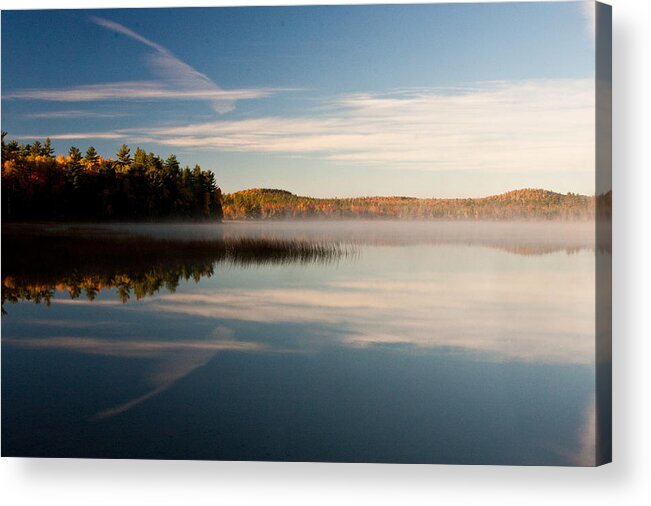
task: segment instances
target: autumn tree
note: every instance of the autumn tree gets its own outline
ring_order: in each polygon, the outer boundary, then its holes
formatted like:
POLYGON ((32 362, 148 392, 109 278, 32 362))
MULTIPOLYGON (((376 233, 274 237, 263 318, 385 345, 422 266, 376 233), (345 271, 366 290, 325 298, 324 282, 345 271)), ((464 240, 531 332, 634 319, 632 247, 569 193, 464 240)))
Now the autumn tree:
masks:
POLYGON ((215 181, 214 174, 197 166, 192 171, 187 167, 182 169, 174 154, 163 160, 160 156, 137 147, 132 160, 129 147, 124 144, 118 151, 116 161, 102 158, 93 146, 89 147, 83 157, 79 148, 72 146, 65 157, 59 154, 55 159, 50 140, 20 146, 16 141, 6 142, 3 132, 2 143, 2 190, 3 220, 133 220, 222 218, 221 192, 215 181))

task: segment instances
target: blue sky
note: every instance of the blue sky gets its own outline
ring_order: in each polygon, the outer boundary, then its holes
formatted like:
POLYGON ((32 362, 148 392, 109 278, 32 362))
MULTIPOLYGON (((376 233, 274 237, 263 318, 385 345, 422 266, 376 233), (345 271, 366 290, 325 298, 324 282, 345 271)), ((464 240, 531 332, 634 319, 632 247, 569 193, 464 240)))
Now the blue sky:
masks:
POLYGON ((590 11, 582 2, 554 3, 390 5, 370 6, 23 11, 2 11, 2 129, 24 142, 50 135, 58 152, 73 144, 84 150, 91 144, 103 155, 111 156, 123 142, 165 155, 176 153, 182 163, 212 169, 225 192, 251 187, 283 188, 299 194, 319 196, 390 195, 438 196, 480 196, 523 187, 543 187, 559 191, 594 193, 594 39, 590 11))

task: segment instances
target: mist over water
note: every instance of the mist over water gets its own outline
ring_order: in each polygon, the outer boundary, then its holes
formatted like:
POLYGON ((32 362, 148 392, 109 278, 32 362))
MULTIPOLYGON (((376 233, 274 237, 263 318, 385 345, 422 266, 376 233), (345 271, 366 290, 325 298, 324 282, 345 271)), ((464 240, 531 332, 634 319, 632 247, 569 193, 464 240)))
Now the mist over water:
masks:
POLYGON ((65 226, 57 227, 52 230, 67 229, 106 231, 118 234, 125 234, 162 239, 191 240, 205 240, 246 238, 253 239, 283 239, 338 242, 362 244, 419 244, 460 243, 518 247, 529 246, 543 248, 570 249, 594 247, 595 224, 591 221, 448 221, 349 220, 289 220, 285 221, 257 221, 191 224, 183 223, 151 224, 114 224, 65 226))
POLYGON ((303 221, 208 224, 72 225, 3 230, 4 245, 19 246, 3 254, 3 454, 12 455, 464 463, 544 464, 590 464, 594 403, 594 333, 595 257, 594 222, 435 222, 303 221))

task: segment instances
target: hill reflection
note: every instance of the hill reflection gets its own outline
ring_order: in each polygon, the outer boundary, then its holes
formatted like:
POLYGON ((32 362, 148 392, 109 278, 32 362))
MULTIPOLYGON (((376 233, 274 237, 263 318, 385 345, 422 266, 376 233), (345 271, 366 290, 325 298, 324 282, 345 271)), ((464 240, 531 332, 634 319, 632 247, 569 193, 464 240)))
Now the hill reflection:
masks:
POLYGON ((87 225, 4 225, 2 233, 2 304, 22 301, 49 304, 57 291, 67 293, 73 300, 82 297, 93 301, 102 291, 113 290, 121 302, 154 295, 163 289, 173 293, 180 283, 212 276, 219 263, 244 267, 271 264, 326 264, 356 257, 364 247, 398 247, 423 245, 442 246, 451 245, 482 246, 518 255, 573 254, 585 249, 594 249, 594 223, 486 223, 482 224, 417 222, 408 224, 393 222, 307 222, 255 223, 206 224, 116 224, 95 226, 87 225))

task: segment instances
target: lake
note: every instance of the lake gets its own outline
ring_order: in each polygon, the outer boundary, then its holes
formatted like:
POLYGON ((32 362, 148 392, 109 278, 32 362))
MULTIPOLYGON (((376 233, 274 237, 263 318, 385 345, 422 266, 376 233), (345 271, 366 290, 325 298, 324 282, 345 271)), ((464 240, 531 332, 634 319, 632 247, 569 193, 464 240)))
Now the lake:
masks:
POLYGON ((12 456, 541 465, 593 465, 595 448, 595 251, 594 222, 462 222, 324 221, 133 225, 3 225, 2 410, 2 455, 12 456))

